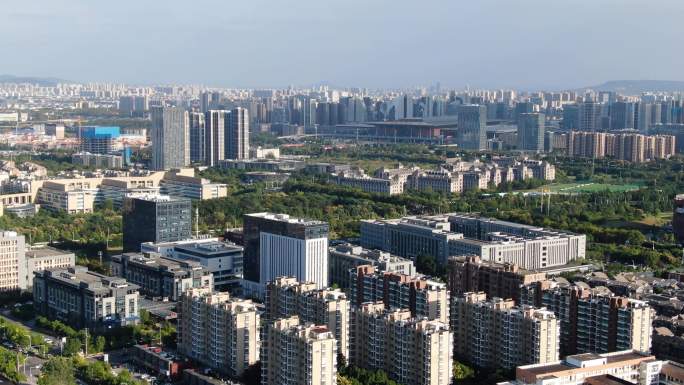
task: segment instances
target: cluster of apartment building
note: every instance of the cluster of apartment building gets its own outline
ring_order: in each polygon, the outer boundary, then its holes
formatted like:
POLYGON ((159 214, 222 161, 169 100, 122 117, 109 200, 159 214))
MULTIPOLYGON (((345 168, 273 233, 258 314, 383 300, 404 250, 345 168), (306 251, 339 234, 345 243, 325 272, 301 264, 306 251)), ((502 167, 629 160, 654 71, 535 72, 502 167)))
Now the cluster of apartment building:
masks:
POLYGON ((582 235, 482 217, 477 215, 452 213, 432 216, 415 216, 386 220, 363 220, 360 227, 361 237, 360 242, 363 247, 382 250, 403 257, 414 259, 420 256, 432 256, 441 264, 446 264, 449 256, 478 255, 482 260, 500 263, 513 263, 525 269, 540 269, 564 265, 571 261, 584 258, 586 249, 586 236, 582 235))
POLYGON ((487 163, 477 160, 472 162, 458 161, 444 164, 435 170, 427 170, 416 167, 404 167, 400 165, 394 169, 381 168, 376 171, 373 176, 366 174, 364 170, 356 168, 348 169, 332 174, 329 180, 336 184, 360 189, 366 192, 390 195, 396 195, 408 190, 427 191, 447 193, 460 193, 468 191, 485 189, 505 183, 530 179, 538 179, 551 181, 555 179, 555 167, 546 161, 527 159, 518 160, 511 158, 500 158, 487 163))
POLYGON ((648 135, 630 132, 620 133, 573 131, 555 133, 553 139, 553 148, 566 153, 568 156, 590 158, 594 159, 611 158, 637 163, 660 159, 668 159, 676 153, 676 137, 671 135, 648 135))
POLYGON ((121 205, 127 195, 136 195, 164 194, 196 200, 203 200, 223 197, 227 196, 227 185, 219 183, 213 183, 207 179, 196 177, 193 169, 176 169, 169 171, 162 171, 119 176, 81 177, 31 180, 24 192, 3 196, 3 203, 6 198, 11 198, 11 203, 38 203, 44 208, 57 211, 64 211, 70 214, 93 212, 95 206, 109 200, 117 207, 121 205))

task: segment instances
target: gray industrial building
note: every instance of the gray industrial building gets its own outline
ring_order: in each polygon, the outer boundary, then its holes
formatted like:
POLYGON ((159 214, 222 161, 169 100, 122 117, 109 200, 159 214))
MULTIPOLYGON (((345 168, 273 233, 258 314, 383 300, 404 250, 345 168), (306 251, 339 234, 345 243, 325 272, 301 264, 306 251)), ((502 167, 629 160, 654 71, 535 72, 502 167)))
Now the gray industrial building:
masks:
POLYGON ((177 260, 152 253, 124 253, 124 254, 112 256, 111 263, 112 274, 124 278, 130 282, 139 285, 142 293, 151 297, 159 297, 173 301, 178 301, 185 290, 192 288, 208 288, 213 289, 213 278, 211 273, 197 262, 177 260))
POLYGON ((129 283, 123 278, 107 276, 93 272, 82 266, 77 266, 66 269, 52 269, 35 272, 33 284, 33 300, 36 311, 49 319, 61 321, 76 328, 87 327, 93 329, 99 329, 136 324, 139 320, 138 306, 139 294, 137 285, 129 283))

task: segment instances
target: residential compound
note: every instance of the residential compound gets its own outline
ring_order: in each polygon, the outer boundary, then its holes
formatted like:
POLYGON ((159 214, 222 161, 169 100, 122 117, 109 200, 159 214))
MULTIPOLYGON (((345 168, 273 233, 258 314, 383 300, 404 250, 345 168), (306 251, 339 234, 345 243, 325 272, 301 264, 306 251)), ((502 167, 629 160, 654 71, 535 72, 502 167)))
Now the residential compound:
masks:
POLYGON ((451 330, 454 336, 454 354, 467 360, 480 367, 510 369, 522 365, 555 362, 559 359, 560 327, 557 317, 551 311, 529 307, 516 307, 513 301, 496 298, 487 299, 487 295, 482 292, 476 293, 470 292, 451 296, 450 320, 451 330))
POLYGON ((337 342, 332 332, 326 326, 302 323, 297 316, 267 322, 264 328, 264 338, 261 343, 261 351, 260 355, 262 368, 262 385, 336 384, 337 368, 337 342))
POLYGON ((349 359, 350 302, 344 293, 338 289, 317 289, 315 283, 299 282, 293 277, 279 277, 267 285, 265 306, 267 318, 272 319, 286 318, 297 315, 302 322, 326 326, 333 334, 337 342, 338 353, 349 359))
POLYGON ((193 169, 176 169, 178 170, 152 172, 139 175, 105 177, 48 179, 31 181, 27 192, 22 193, 22 203, 39 203, 44 209, 64 211, 71 214, 92 212, 96 204, 101 204, 110 199, 115 206, 120 206, 127 194, 164 194, 192 199, 203 200, 223 197, 227 195, 227 185, 212 183, 206 179, 195 177, 193 169))
POLYGON ((173 301, 179 300, 183 292, 191 288, 206 288, 213 290, 213 275, 197 262, 177 260, 150 253, 143 254, 139 253, 124 253, 124 254, 112 256, 110 264, 112 274, 124 278, 128 281, 139 286, 141 293, 151 297, 164 298, 173 301))
POLYGON ((448 324, 435 320, 430 321, 426 319, 414 318, 409 310, 388 310, 382 302, 368 302, 353 311, 351 364, 356 366, 373 370, 382 369, 392 379, 404 385, 450 385, 452 378, 453 344, 452 333, 449 329, 448 324))
POLYGON ((599 159, 607 157, 632 162, 639 163, 652 160, 669 158, 676 153, 676 140, 674 135, 646 135, 634 132, 617 133, 576 131, 556 132, 553 141, 555 150, 566 152, 569 156, 599 159))
POLYGON ((315 282, 319 290, 328 286, 328 236, 329 228, 326 222, 312 220, 293 218, 285 214, 261 213, 245 214, 243 228, 245 252, 244 259, 244 270, 245 286, 247 290, 262 293, 267 283, 280 276, 292 276, 303 282, 315 282))
POLYGON ((389 273, 378 271, 371 265, 363 265, 349 271, 350 281, 349 291, 352 304, 357 307, 369 302, 382 302, 389 308, 407 309, 413 317, 422 318, 448 323, 449 317, 449 295, 444 284, 429 280, 423 277, 413 277, 396 273, 389 273))
POLYGON ((368 248, 379 249, 403 257, 414 259, 422 255, 434 256, 438 263, 445 265, 450 256, 474 255, 485 261, 500 263, 512 263, 529 270, 565 265, 570 261, 584 258, 586 249, 586 236, 567 232, 497 220, 474 215, 453 213, 433 216, 412 216, 399 219, 381 220, 361 220, 361 246, 368 248))
POLYGON ((38 313, 50 319, 55 319, 78 328, 87 327, 97 329, 113 326, 123 326, 137 323, 139 319, 138 306, 138 286, 128 283, 124 278, 110 277, 90 271, 84 266, 75 266, 67 269, 53 269, 35 272, 33 283, 33 302, 38 313))
POLYGON ((382 168, 376 171, 374 176, 369 176, 362 170, 357 168, 345 170, 331 175, 330 181, 336 184, 360 189, 367 192, 391 195, 396 195, 408 190, 429 191, 448 193, 456 193, 487 188, 491 185, 497 186, 502 183, 525 180, 534 178, 551 181, 555 179, 555 167, 547 162, 524 158, 520 160, 509 158, 498 158, 488 163, 484 163, 478 160, 471 162, 467 162, 459 160, 442 165, 436 170, 424 170, 417 167, 406 168, 400 165, 395 169, 388 169, 382 168))
POLYGON ((653 356, 646 354, 627 350, 604 354, 586 353, 568 356, 562 361, 521 366, 516 369, 516 380, 500 383, 496 385, 543 385, 624 384, 655 385, 659 383, 659 373, 664 363, 653 356), (590 382, 601 377, 606 378, 614 382, 590 382))
POLYGON ((259 359, 259 332, 260 318, 255 304, 249 300, 231 299, 228 293, 217 293, 208 288, 194 288, 186 291, 183 295, 177 307, 178 315, 177 333, 178 337, 178 351, 182 354, 199 362, 225 375, 239 377, 248 366, 256 363, 259 359))
POLYGON ((381 271, 397 273, 409 276, 414 276, 416 271, 412 260, 395 256, 383 251, 366 249, 360 246, 347 243, 343 243, 329 248, 329 285, 336 284, 343 288, 347 288, 350 286, 349 279, 349 270, 364 265, 371 265, 381 271))

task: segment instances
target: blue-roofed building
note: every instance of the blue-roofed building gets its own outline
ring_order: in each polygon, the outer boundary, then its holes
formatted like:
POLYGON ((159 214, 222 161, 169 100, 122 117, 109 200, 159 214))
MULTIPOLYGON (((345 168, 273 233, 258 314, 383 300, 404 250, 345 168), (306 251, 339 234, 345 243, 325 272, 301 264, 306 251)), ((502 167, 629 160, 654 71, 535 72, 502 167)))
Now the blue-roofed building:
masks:
POLYGON ((116 126, 87 126, 81 128, 80 132, 81 146, 81 151, 96 154, 108 154, 112 152, 113 141, 120 136, 120 127, 116 126))

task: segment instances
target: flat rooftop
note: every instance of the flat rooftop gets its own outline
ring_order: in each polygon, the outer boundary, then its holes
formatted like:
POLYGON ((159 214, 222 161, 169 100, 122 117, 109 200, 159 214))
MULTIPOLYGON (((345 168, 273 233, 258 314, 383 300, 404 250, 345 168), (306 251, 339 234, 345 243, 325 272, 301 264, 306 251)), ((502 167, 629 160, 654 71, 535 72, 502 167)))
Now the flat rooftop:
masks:
POLYGON ((309 219, 299 218, 292 217, 287 214, 262 212, 264 213, 257 213, 245 214, 245 216, 260 218, 293 224, 310 225, 317 225, 328 224, 323 221, 309 219))
POLYGON ((50 257, 68 255, 73 255, 73 252, 58 249, 49 246, 40 247, 34 248, 27 250, 25 254, 27 258, 35 258, 50 257))

